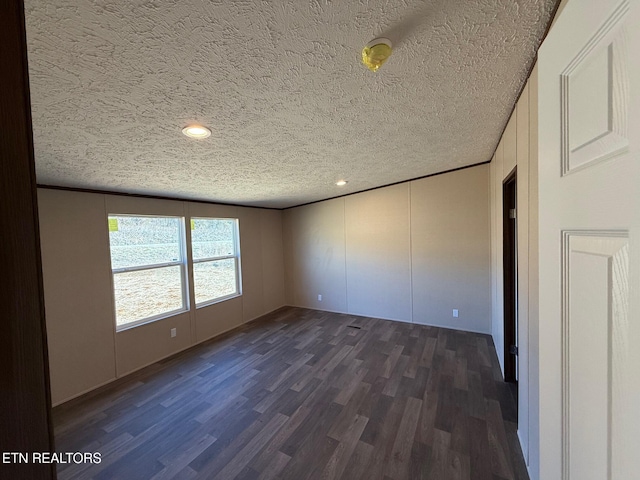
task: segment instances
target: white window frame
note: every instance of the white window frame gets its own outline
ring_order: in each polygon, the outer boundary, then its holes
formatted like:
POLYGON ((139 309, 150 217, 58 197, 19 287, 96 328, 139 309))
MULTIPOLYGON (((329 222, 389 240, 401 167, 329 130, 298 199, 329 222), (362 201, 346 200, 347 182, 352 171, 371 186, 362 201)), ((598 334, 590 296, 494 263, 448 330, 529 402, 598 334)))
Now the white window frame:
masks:
POLYGON ((191 220, 220 220, 225 221, 234 220, 233 236, 234 254, 230 255, 208 257, 196 260, 193 256, 193 237, 191 234, 191 243, 190 247, 192 252, 192 264, 194 268, 197 263, 204 263, 221 260, 234 259, 236 275, 236 288, 234 293, 208 300, 199 303, 195 300, 196 296, 195 289, 196 287, 194 278, 194 301, 196 309, 204 307, 241 296, 242 294, 241 267, 241 257, 239 235, 239 218, 209 217, 190 217, 189 224, 191 224, 191 220))
MULTIPOLYGON (((188 260, 186 248, 185 217, 181 216, 167 215, 122 214, 120 213, 107 213, 107 221, 111 216, 120 217, 128 217, 139 218, 143 217, 154 218, 166 218, 179 220, 179 246, 182 260, 162 263, 130 267, 112 268, 111 282, 112 286, 114 311, 114 319, 116 332, 119 332, 142 325, 150 323, 189 311, 190 305, 188 282, 187 267, 188 260), (171 266, 180 266, 181 280, 182 308, 164 312, 158 314, 121 325, 117 325, 116 301, 116 297, 114 277, 117 274, 137 271, 158 269, 171 266)), ((111 262, 111 244, 109 240, 110 257, 111 262)))

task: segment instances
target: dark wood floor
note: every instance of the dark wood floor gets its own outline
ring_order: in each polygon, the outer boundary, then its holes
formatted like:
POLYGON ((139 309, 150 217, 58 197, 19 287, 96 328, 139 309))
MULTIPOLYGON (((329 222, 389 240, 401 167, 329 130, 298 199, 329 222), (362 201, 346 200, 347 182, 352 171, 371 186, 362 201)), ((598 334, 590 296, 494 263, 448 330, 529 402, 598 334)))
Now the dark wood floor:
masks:
POLYGON ((528 479, 515 433, 516 409, 509 387, 503 383, 490 336, 430 327, 287 307, 247 326, 146 369, 86 397, 65 404, 54 411, 57 452, 101 452, 101 464, 59 465, 59 478, 136 479, 303 479, 434 479, 503 480, 528 479))

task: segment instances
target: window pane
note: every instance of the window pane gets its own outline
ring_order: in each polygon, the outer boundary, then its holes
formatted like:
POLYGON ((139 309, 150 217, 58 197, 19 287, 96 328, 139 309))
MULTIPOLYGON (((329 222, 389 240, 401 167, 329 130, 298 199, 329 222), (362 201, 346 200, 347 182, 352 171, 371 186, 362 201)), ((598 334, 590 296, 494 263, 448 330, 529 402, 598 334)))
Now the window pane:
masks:
POLYGON ((114 283, 116 314, 116 325, 120 326, 132 322, 168 312, 184 308, 182 292, 182 283, 181 266, 173 266, 130 272, 117 273, 113 275, 114 283))
POLYGON ((113 269, 181 261, 182 257, 180 243, 181 235, 180 231, 182 219, 173 217, 144 217, 122 216, 109 216, 109 232, 111 251, 111 260, 113 269))
POLYGON ((195 299, 197 304, 213 300, 218 298, 237 293, 235 259, 225 259, 207 262, 197 263, 193 264, 194 272, 195 299))
POLYGON ((193 257, 195 260, 214 257, 235 255, 235 249, 234 234, 236 227, 236 219, 205 219, 193 218, 191 223, 192 247, 193 257))

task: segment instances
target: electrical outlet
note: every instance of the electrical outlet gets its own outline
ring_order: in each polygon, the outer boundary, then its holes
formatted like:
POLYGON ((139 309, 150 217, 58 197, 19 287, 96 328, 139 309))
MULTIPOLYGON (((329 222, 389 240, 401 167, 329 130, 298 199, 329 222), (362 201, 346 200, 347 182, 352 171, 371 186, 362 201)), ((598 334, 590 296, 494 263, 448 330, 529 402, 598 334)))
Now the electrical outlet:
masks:
POLYGON ((458 319, 459 315, 458 309, 453 309, 453 317, 458 319))
POLYGON ((320 301, 321 303, 322 299, 322 294, 318 294, 318 301, 320 301))
POLYGON ((171 328, 171 338, 173 338, 177 336, 177 329, 175 328, 171 328))

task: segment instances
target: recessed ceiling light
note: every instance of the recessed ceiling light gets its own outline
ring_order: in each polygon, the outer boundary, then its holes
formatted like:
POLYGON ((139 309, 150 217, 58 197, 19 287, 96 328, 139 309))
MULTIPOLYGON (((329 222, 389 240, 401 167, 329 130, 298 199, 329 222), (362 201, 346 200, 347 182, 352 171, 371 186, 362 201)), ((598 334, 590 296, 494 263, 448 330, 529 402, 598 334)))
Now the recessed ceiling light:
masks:
POLYGON ((200 139, 208 138, 211 134, 211 130, 203 126, 197 125, 191 125, 182 129, 183 134, 191 138, 200 139))
POLYGON ((340 180, 336 182, 336 185, 339 186, 343 186, 347 184, 348 182, 344 180, 340 180))

